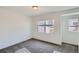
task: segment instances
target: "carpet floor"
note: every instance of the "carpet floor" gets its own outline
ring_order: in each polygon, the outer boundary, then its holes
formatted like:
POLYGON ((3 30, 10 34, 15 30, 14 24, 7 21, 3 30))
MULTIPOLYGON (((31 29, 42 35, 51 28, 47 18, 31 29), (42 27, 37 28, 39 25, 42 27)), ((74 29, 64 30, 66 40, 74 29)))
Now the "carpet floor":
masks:
POLYGON ((24 42, 20 43, 10 47, 0 50, 0 53, 16 53, 14 52, 20 49, 24 48, 28 49, 31 53, 77 53, 78 51, 78 47, 73 45, 63 43, 62 46, 57 45, 50 43, 49 43, 42 41, 34 39, 29 39, 31 40, 28 40, 24 42))

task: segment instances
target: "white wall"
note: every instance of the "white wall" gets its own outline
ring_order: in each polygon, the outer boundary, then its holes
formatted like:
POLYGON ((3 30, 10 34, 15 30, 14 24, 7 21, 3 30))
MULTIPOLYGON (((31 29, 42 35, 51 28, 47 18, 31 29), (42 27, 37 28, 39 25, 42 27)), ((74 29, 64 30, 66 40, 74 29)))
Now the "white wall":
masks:
POLYGON ((62 28, 61 27, 62 35, 62 42, 68 43, 76 45, 78 45, 79 37, 79 32, 72 32, 68 31, 68 23, 67 23, 69 19, 79 19, 79 16, 78 15, 74 15, 72 16, 65 16, 61 18, 61 22, 62 28))
POLYGON ((61 26, 62 36, 62 42, 68 43, 71 44, 78 45, 79 43, 79 32, 72 32, 68 31, 67 27, 67 23, 69 19, 76 19, 74 18, 79 19, 79 14, 71 15, 74 13, 75 13, 79 12, 79 8, 74 8, 76 9, 72 9, 64 11, 63 10, 63 14, 72 14, 68 16, 66 15, 67 16, 62 16, 61 19, 61 24, 62 28, 61 26))
POLYGON ((60 13, 51 13, 53 14, 49 14, 38 16, 36 16, 31 19, 33 19, 32 22, 33 26, 32 24, 33 32, 32 31, 33 35, 32 37, 38 39, 49 42, 57 44, 60 44, 61 45, 62 40, 60 36, 60 19, 59 21, 60 17, 60 13), (37 30, 37 22, 40 20, 53 20, 54 18, 55 22, 55 28, 54 33, 49 34, 43 33, 38 33, 37 30))
POLYGON ((31 22, 29 17, 25 17, 24 15, 17 13, 16 12, 5 9, 0 9, 0 49, 10 46, 15 44, 26 40, 30 38, 31 38, 31 27, 30 29, 31 25, 31 22))

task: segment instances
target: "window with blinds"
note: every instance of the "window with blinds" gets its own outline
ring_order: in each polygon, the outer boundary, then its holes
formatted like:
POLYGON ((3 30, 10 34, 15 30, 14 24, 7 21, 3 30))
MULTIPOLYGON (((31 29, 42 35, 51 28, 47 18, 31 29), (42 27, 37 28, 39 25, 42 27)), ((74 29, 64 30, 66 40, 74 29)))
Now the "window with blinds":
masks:
POLYGON ((37 31, 40 32, 45 33, 49 33, 54 32, 54 20, 44 20, 42 21, 38 21, 37 26, 37 31))

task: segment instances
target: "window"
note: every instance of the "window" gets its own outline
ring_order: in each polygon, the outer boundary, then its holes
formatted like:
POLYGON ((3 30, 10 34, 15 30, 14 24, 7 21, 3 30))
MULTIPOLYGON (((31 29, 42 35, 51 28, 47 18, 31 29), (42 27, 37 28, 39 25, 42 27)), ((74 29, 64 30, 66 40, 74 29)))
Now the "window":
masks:
POLYGON ((79 30, 78 31, 79 26, 79 22, 78 19, 71 19, 70 21, 69 19, 68 26, 69 31, 74 32, 78 32, 79 30))
POLYGON ((42 32, 46 33, 50 33, 54 31, 54 20, 46 20, 42 21, 38 21, 37 25, 38 29, 38 32, 41 32, 44 33, 42 32))

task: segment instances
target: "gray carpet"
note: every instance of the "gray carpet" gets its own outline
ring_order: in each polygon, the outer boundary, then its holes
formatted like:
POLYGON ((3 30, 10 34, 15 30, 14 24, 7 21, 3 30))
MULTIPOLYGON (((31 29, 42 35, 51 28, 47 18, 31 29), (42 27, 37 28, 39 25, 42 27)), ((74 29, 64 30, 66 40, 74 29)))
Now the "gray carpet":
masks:
POLYGON ((58 53, 56 52, 61 53, 77 53, 78 51, 78 47, 73 45, 67 44, 63 43, 65 44, 62 44, 62 46, 57 45, 45 42, 39 40, 33 39, 31 39, 29 40, 16 45, 6 48, 2 50, 0 50, 0 53, 13 53, 18 50, 24 48, 28 49, 31 53, 58 53))

